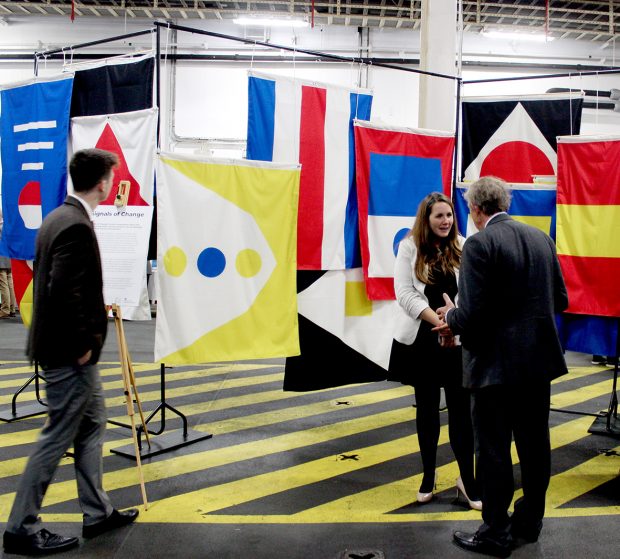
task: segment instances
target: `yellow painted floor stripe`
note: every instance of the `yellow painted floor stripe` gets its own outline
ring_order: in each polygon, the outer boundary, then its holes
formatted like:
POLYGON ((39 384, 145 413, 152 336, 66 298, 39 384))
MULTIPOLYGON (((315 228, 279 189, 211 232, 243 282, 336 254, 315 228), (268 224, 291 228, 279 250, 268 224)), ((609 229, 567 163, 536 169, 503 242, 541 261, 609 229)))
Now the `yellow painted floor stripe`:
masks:
MULTIPOLYGON (((173 476, 187 474, 237 462, 241 456, 246 460, 270 455, 345 437, 411 420, 414 408, 402 408, 396 410, 340 422, 334 425, 326 425, 273 437, 267 440, 253 441, 234 446, 211 450, 167 459, 158 462, 143 464, 144 481, 154 481, 166 479, 173 476)), ((108 491, 136 485, 135 467, 129 467, 105 474, 104 485, 108 491)), ((51 484, 47 493, 45 503, 49 504, 62 502, 76 498, 75 480, 51 484)), ((14 493, 0 495, 0 521, 6 521, 6 515, 14 493)), ((137 492, 136 499, 140 500, 137 492)))
MULTIPOLYGON (((218 381, 204 382, 201 377, 213 376, 219 373, 199 374, 203 371, 179 371, 166 374, 167 383, 194 378, 200 387, 213 386, 227 382, 234 383, 230 386, 235 387, 234 381, 239 381, 239 386, 246 385, 259 384, 254 379, 260 378, 259 376, 253 377, 245 377, 238 379, 222 379, 218 381)), ((145 386, 160 385, 160 375, 158 371, 156 375, 136 376, 136 384, 140 399, 145 401, 158 398, 160 390, 146 392, 145 386)), ((120 369, 111 371, 107 370, 102 377, 115 375, 118 380, 102 382, 103 390, 118 390, 120 399, 124 401, 122 394, 124 386, 120 369)), ((31 402, 35 400, 34 387, 19 396, 18 404, 31 402)), ((167 388, 166 393, 172 395, 184 395, 194 393, 190 391, 183 392, 184 388, 167 388), (179 394, 174 394, 176 389, 179 394)), ((14 394, 0 395, 0 405, 10 404, 14 394)), ((272 382, 283 378, 283 371, 271 373, 272 379, 265 382, 272 382)), ((10 385, 16 389, 20 387, 26 380, 21 380, 10 385)), ((264 379, 270 375, 263 375, 264 379)), ((204 388, 203 392, 210 391, 204 388)), ((106 402, 110 401, 109 397, 106 402)))
MULTIPOLYGON (((399 522, 470 519, 479 517, 478 513, 462 510, 446 513, 386 514, 390 511, 412 503, 420 480, 419 475, 350 496, 343 500, 339 499, 294 515, 270 515, 262 516, 209 514, 218 510, 333 477, 417 451, 417 437, 413 435, 357 450, 343 449, 343 452, 360 454, 360 462, 338 461, 336 456, 323 457, 307 463, 160 500, 139 519, 143 522, 274 523, 359 521, 364 522, 399 522), (200 517, 187 520, 175 516, 177 501, 189 516, 192 512, 200 517), (352 507, 363 512, 363 519, 354 521, 352 507), (385 491, 384 495, 369 495, 374 491, 385 491), (368 499, 374 503, 370 508, 365 503, 368 499), (194 513, 200 506, 201 513, 194 513)), ((154 481, 236 462, 241 455, 244 460, 290 450, 412 420, 415 416, 413 408, 408 407, 257 441, 144 465, 146 481, 154 481)), ((565 485, 571 481, 570 472, 578 470, 582 465, 554 477, 549 493, 550 509, 548 516, 576 516, 620 513, 620 507, 554 509, 617 475, 617 463, 610 472, 610 458, 596 457, 590 461, 598 474, 572 492, 565 493, 565 485)), ((254 418, 264 425, 336 410, 333 402, 325 401, 297 407, 255 414, 254 418)), ((552 396, 552 406, 566 407, 610 393, 611 383, 610 379, 589 386, 552 396)), ((567 422, 552 429, 552 447, 557 448, 585 437, 593 418, 587 417, 567 422)), ((108 490, 137 485, 134 466, 106 474, 104 483, 108 490)), ((386 391, 394 394, 383 396, 383 400, 410 394, 410 387, 400 387, 359 395, 339 396, 339 399, 352 399, 357 406, 374 402, 386 391)), ((257 423, 245 417, 239 417, 198 428, 223 433, 248 428, 257 428, 257 423)), ((51 485, 45 504, 59 503, 75 498, 75 481, 69 481, 51 485)), ((197 414, 238 405, 238 397, 182 407, 197 414), (226 400, 231 400, 218 408, 226 400)), ((456 464, 452 462, 440 468, 439 490, 450 488, 457 474, 456 464)), ((596 367, 585 367, 557 380, 562 382, 604 370, 596 367)), ((293 399, 301 394, 270 391, 251 395, 259 401, 267 394, 274 397, 270 401, 280 400, 277 394, 293 399)), ((43 515, 48 520, 81 522, 80 515, 43 515)), ((0 462, 0 475, 4 475, 6 465, 16 473, 19 460, 0 462)), ((5 515, 13 495, 0 495, 0 511, 5 515)), ((446 427, 441 430, 441 444, 447 442, 446 427)), ((126 444, 116 441, 105 446, 126 444)), ((136 487, 136 503, 140 500, 136 487)), ((323 391, 328 398, 330 390, 323 391)))
MULTIPOLYGON (((256 429, 290 420, 306 418, 316 415, 341 411, 342 408, 335 406, 333 401, 327 400, 306 405, 291 407, 279 410, 221 420, 216 423, 196 426, 195 430, 212 432, 215 436, 231 433, 250 428, 256 429)), ((392 389, 360 394, 348 399, 357 407, 379 403, 410 394, 411 390, 406 387, 397 387, 392 389)), ((23 457, 0 461, 0 478, 18 475, 25 469, 27 457, 23 457)), ((131 440, 129 432, 127 432, 128 439, 111 441, 104 443, 103 450, 104 459, 110 456, 110 449, 130 444, 131 440)), ((35 437, 40 430, 33 430, 35 437)), ((415 412, 411 416, 411 420, 415 420, 415 412)))

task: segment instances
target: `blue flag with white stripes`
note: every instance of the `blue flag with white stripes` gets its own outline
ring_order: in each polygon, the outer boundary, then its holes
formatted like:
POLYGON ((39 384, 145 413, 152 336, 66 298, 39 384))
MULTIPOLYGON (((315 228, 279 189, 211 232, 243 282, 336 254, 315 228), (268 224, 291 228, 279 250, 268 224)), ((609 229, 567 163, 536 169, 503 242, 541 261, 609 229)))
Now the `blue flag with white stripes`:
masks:
POLYGON ((34 260, 35 238, 44 217, 63 202, 67 185, 67 143, 73 76, 69 75, 56 78, 33 79, 29 82, 5 86, 0 93, 0 127, 2 174, 2 207, 4 219, 3 235, 0 244, 0 254, 22 260, 34 260))

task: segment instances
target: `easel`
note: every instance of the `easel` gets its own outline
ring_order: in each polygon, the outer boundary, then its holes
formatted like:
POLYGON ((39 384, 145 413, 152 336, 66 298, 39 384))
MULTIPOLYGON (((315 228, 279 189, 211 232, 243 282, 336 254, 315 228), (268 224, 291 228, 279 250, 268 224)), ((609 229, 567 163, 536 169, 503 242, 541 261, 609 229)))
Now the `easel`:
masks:
POLYGON ((120 306, 113 304, 105 308, 112 311, 114 319, 117 338, 124 389, 124 393, 126 401, 127 413, 130 418, 133 441, 136 455, 136 461, 144 507, 146 511, 148 508, 148 504, 141 464, 138 438, 135 421, 134 398, 137 405, 141 420, 141 425, 144 430, 147 443, 150 448, 150 440, 137 390, 130 356, 128 351, 123 326, 120 306))

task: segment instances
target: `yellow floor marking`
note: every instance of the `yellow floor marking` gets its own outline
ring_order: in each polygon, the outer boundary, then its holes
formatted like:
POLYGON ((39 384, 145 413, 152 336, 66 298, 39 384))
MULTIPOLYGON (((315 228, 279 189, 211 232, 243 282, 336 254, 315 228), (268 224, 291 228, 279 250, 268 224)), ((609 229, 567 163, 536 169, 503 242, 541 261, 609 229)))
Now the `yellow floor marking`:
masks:
MULTIPOLYGON (((296 399, 305 397, 307 393, 284 392, 281 390, 263 391, 240 396, 216 399, 196 404, 190 404, 183 406, 176 406, 181 412, 190 417, 212 411, 241 407, 289 399, 293 405, 296 399)), ((35 442, 40 428, 0 435, 0 448, 35 442)), ((128 423, 128 416, 124 414, 108 418, 120 422, 128 423)), ((197 394, 201 392, 201 385, 186 388, 192 394, 197 394)), ((141 396, 141 400, 145 414, 149 413, 147 404, 148 400, 141 396)), ((114 399, 105 399, 108 406, 117 401, 114 399)), ((314 393, 328 393, 339 388, 334 388, 314 393)), ((125 401, 117 403, 119 407, 124 407, 125 401)), ((159 401, 159 392, 154 400, 159 401)), ((117 429, 109 425, 107 429, 117 429)), ((200 422, 198 418, 195 422, 200 422)), ((159 420, 155 417, 154 421, 159 420)))
POLYGON ((28 364, 18 363, 17 362, 16 366, 10 367, 0 367, 0 376, 5 376, 17 374, 22 373, 30 373, 25 375, 22 383, 25 382, 30 375, 34 374, 34 366, 28 364))
MULTIPOLYGON (((162 471, 161 467, 169 461, 165 461, 146 465, 146 469, 149 474, 147 481, 154 480, 199 470, 204 470, 215 466, 238 461, 240 455, 245 459, 269 454, 276 452, 289 450, 317 442, 314 438, 320 437, 320 429, 326 429, 330 431, 339 430, 343 424, 359 422, 359 420, 350 420, 338 424, 285 435, 264 441, 248 443, 225 449, 204 452, 199 455, 192 455, 198 458, 200 464, 191 464, 192 460, 182 465, 180 469, 174 468, 174 464, 169 464, 162 471), (292 444, 285 444, 282 439, 287 437, 299 440, 292 444), (279 445, 279 450, 271 448, 274 442, 279 445), (313 442, 305 440, 308 436, 313 442), (166 473, 160 477, 158 473, 166 473), (252 447, 264 447, 259 449, 252 447), (260 453, 255 454, 258 449, 260 453)), ((201 490, 185 495, 170 498, 182 501, 190 495, 206 492, 205 496, 209 506, 194 518, 192 522, 228 523, 237 522, 255 523, 276 522, 293 523, 301 520, 296 517, 303 517, 302 522, 308 522, 309 511, 304 511, 295 515, 244 516, 240 515, 212 515, 207 512, 213 511, 258 498, 250 494, 248 499, 241 490, 241 492, 229 489, 231 484, 223 484, 217 487, 201 490), (216 495, 220 495, 222 505, 214 508, 211 502, 211 491, 216 491, 216 495), (224 488, 228 488, 227 492, 224 488)), ((391 522, 445 520, 471 519, 473 512, 469 511, 457 511, 459 512, 441 513, 391 514, 370 515, 360 522, 391 522)), ((592 418, 588 417, 572 421, 556 427, 552 431, 552 444, 555 448, 579 439, 586 435, 587 427, 592 423, 592 418)), ((600 385, 607 384, 606 389, 602 391, 603 394, 608 393, 610 380, 603 383, 598 383, 592 386, 598 388, 594 390, 582 389, 573 390, 564 394, 553 396, 553 406, 569 406, 594 397, 600 396, 600 385)), ((400 420, 391 419, 387 425, 413 419, 413 409, 408 407, 364 418, 365 421, 371 420, 371 425, 367 425, 361 429, 355 429, 348 434, 361 432, 384 426, 381 422, 377 422, 377 418, 398 412, 401 414, 400 420), (404 414, 405 410, 408 415, 404 414)), ((70 481, 52 485, 45 503, 60 502, 75 498, 74 481, 70 481), (68 484, 72 486, 71 496, 67 496, 68 487, 62 488, 68 484)), ((564 509, 559 512, 555 509, 550 510, 548 516, 580 516, 594 514, 618 514, 620 507, 602 507, 590 508, 586 507, 582 509, 564 509), (573 511, 580 510, 579 514, 573 511)), ((106 475, 105 486, 110 489, 135 485, 135 469, 129 468, 122 471, 106 475), (112 478, 113 484, 109 485, 112 478)), ((230 482, 234 484, 261 485, 264 476, 276 476, 285 477, 285 484, 288 479, 288 470, 280 470, 282 471, 263 474, 235 482, 230 482)), ((397 495, 402 502, 402 495, 407 489, 403 484, 408 481, 414 485, 408 489, 410 499, 403 499, 406 501, 403 506, 413 501, 412 497, 415 493, 419 476, 414 476, 396 483, 401 485, 400 490, 401 495, 397 495)), ((384 456, 376 456, 377 464, 390 458, 385 458, 385 445, 393 445, 397 440, 389 443, 384 443, 363 450, 364 456, 369 450, 372 457, 376 455, 375 449, 384 456)), ((312 521, 327 522, 351 521, 350 511, 342 508, 338 510, 339 519, 331 518, 326 520, 323 518, 312 521)), ((561 504, 570 500, 575 497, 559 499, 552 480, 549 495, 552 499, 552 506, 560 506, 556 503, 561 504)), ((250 427, 256 427, 255 423, 250 425, 242 420, 246 418, 234 418, 229 426, 234 430, 250 427)), ((453 479, 457 467, 453 463, 440 468, 441 476, 445 475, 447 479, 453 479)), ((300 470, 295 487, 309 483, 308 476, 303 476, 301 470, 309 468, 308 464, 293 467, 300 470)), ((266 419, 271 415, 270 421, 274 423, 282 419, 275 419, 274 414, 280 414, 284 412, 288 415, 292 410, 277 410, 255 415, 262 416, 266 419)), ((150 510, 140 520, 149 522, 162 521, 169 521, 172 514, 166 514, 167 518, 163 519, 153 517, 150 510)), ((611 474, 601 481, 598 475, 599 482, 579 494, 586 492, 617 475, 617 465, 611 474)), ((57 518, 66 519, 73 518, 80 522, 80 515, 59 515, 45 515, 46 519, 57 518)), ((7 499, 12 501, 12 495, 2 495, 0 499, 0 510, 7 510, 7 499)), ((327 457, 314 462, 323 462, 331 460, 329 469, 333 469, 336 457, 327 457)), ((270 495, 287 489, 280 489, 274 490, 278 485, 271 484, 270 489, 265 495, 270 495)), ((338 399, 352 399, 357 405, 361 395, 350 395, 352 397, 342 396, 338 399)), ((417 441, 413 441, 415 435, 401 439, 400 444, 407 439, 415 446, 411 448, 417 448, 417 441)), ((400 387, 400 396, 411 393, 410 388, 400 387)), ((328 433, 324 433, 328 438, 323 440, 335 439, 347 435, 341 433, 331 437, 328 433)), ((169 499, 158 502, 157 507, 160 511, 168 505, 160 506, 160 504, 168 503, 169 499)), ((365 491, 352 497, 354 499, 361 495, 361 499, 368 498, 365 491)), ((321 402, 316 404, 312 404, 306 407, 328 404, 326 402, 321 402)), ((445 426, 442 432, 442 442, 445 442, 445 426)), ((393 499, 388 499, 381 504, 388 502, 391 506, 394 502, 393 499)), ((186 462, 186 457, 181 457, 174 460, 186 462)), ((323 463, 323 468, 319 470, 319 474, 327 469, 323 463)), ((401 455, 411 452, 413 450, 409 449, 401 453, 401 455)), ((601 457, 597 457, 601 463, 600 467, 604 469, 601 457)), ((341 475, 342 471, 335 474, 329 474, 328 478, 334 475, 341 475)), ((605 457, 607 466, 608 469, 609 458, 605 457)), ((256 488, 248 487, 251 493, 256 488)), ((187 509, 192 507, 186 501, 187 509)), ((439 490, 443 487, 440 479, 439 490)), ((328 503, 320 506, 333 505, 333 503, 328 503)), ((389 511, 400 507, 390 507, 389 511)), ((361 467, 365 467, 370 464, 364 463, 361 467)), ((227 407, 235 404, 231 401, 227 407)), ((314 467, 310 467, 314 476, 314 467)), ((288 398, 292 395, 284 393, 288 398)), ((300 417, 294 413, 293 417, 300 417)), ((393 489, 392 493, 399 493, 393 489)), ((237 397, 230 400, 238 400, 237 397)), ((269 482, 264 485, 270 486, 269 482)), ((325 517, 324 513, 319 516, 325 517)), ((559 487, 562 489, 562 482, 559 487)), ((382 488, 375 488, 371 491, 382 488)), ((351 497, 346 498, 351 501, 351 497)), ((178 521, 178 517, 173 520, 178 521)), ((315 464, 311 461, 310 465, 315 464)), ((356 503, 355 507, 359 509, 356 503)))
MULTIPOLYGON (((145 481, 155 481, 238 462, 241 457, 246 460, 304 447, 412 420, 412 411, 409 407, 344 421, 334 425, 326 425, 273 437, 267 440, 253 441, 229 447, 176 457, 149 464, 142 463, 145 481)), ((136 485, 136 476, 134 466, 104 474, 104 486, 108 491, 136 485)), ((50 485, 45 501, 47 505, 62 502, 76 498, 76 489, 74 479, 50 485)), ((14 493, 0 495, 0 521, 5 521, 14 493)), ((407 438, 413 440, 415 435, 407 438)))
MULTIPOLYGON (((202 386, 214 386, 218 383, 222 384, 228 382, 232 383, 237 381, 245 385, 260 384, 254 380, 262 377, 244 377, 236 379, 221 379, 216 381, 204 382, 201 375, 196 371, 181 371, 176 373, 167 373, 167 382, 191 379, 195 379, 202 386)), ((136 384, 138 388, 139 396, 146 401, 150 399, 155 399, 160 395, 160 390, 143 393, 145 387, 151 385, 159 385, 160 381, 160 373, 155 375, 145 376, 136 376, 136 384)), ((114 374, 118 380, 110 381, 102 383, 103 390, 118 390, 120 396, 121 402, 124 402, 124 397, 122 396, 123 382, 120 369, 113 373, 109 373, 101 376, 110 376, 114 374)), ((34 384, 28 390, 20 395, 18 399, 18 403, 34 401, 35 397, 34 384)), ((179 388, 167 388, 166 393, 171 395, 175 395, 174 391, 177 390, 182 395, 194 393, 189 387, 183 387, 179 388)), ((276 372, 269 375, 263 375, 262 379, 271 376, 271 380, 262 382, 272 382, 283 379, 283 372, 276 372)), ((0 395, 0 405, 5 404, 10 404, 14 394, 0 395)), ((14 384, 15 389, 19 388, 25 381, 14 384)), ((42 393, 44 397, 44 383, 42 383, 42 393)), ((210 390, 202 390, 206 392, 210 390)), ((233 387, 237 385, 232 384, 233 387)))
MULTIPOLYGON (((347 517, 354 521, 366 522, 369 514, 374 515, 374 521, 379 521, 376 516, 401 508, 413 502, 418 487, 421 482, 421 475, 416 475, 403 480, 385 484, 368 490, 356 493, 304 511, 294 515, 294 521, 319 522, 322 517, 333 518, 346 512, 347 517)), ((591 422, 591 418, 580 418, 551 429, 552 448, 557 448, 569 444, 587 436, 587 428, 591 422)), ((456 462, 452 462, 437 469, 438 481, 437 490, 441 491, 455 486, 454 481, 459 474, 456 462)), ((444 444, 448 442, 447 432, 442 429, 439 444, 444 444)), ((512 451, 513 463, 518 463, 518 457, 513 443, 512 451)))
MULTIPOLYGON (((603 395, 611 393, 612 385, 612 378, 604 381, 551 395, 551 408, 565 408, 580 403, 597 398, 603 395)), ((593 409, 591 413, 595 413, 599 410, 593 409)))
POLYGON ((613 371, 609 368, 592 365, 591 366, 579 367, 573 367, 569 368, 569 373, 557 378, 552 381, 552 385, 585 377, 607 371, 613 371))
MULTIPOLYGON (((341 407, 336 406, 333 400, 327 400, 316 403, 293 407, 223 420, 213 424, 195 426, 195 430, 207 431, 217 435, 230 433, 250 428, 257 429, 269 425, 295 419, 300 419, 320 414, 341 411, 341 407)), ((392 389, 360 394, 348 399, 357 407, 378 403, 410 394, 411 390, 407 387, 397 387, 392 389)), ((0 462, 0 478, 18 475, 25 469, 27 457, 5 460, 0 462)), ((116 440, 104 443, 103 452, 104 459, 112 456, 109 449, 130 444, 130 434, 127 430, 128 439, 124 441, 116 440)), ((415 413, 414 408, 407 408, 411 413, 411 420, 415 420, 415 413)), ((35 430, 33 434, 37 435, 39 431, 35 430)))
MULTIPOLYGON (((557 508, 588 492, 618 476, 618 468, 620 464, 620 460, 600 454, 593 458, 581 463, 570 469, 553 476, 547 496, 547 507, 552 508, 557 508)), ((614 451, 619 452, 620 446, 615 446, 614 451)))
MULTIPOLYGON (((412 435, 400 439, 356 450, 344 449, 347 454, 359 454, 360 461, 338 461, 336 456, 325 457, 278 471, 263 474, 161 500, 153 508, 154 512, 148 516, 150 521, 165 521, 165 517, 171 517, 187 522, 195 522, 197 516, 207 521, 213 517, 209 513, 225 508, 334 477, 418 451, 417 437, 412 435)), ((289 522, 302 521, 312 523, 333 522, 335 518, 345 517, 351 521, 367 522, 380 521, 378 517, 412 502, 419 477, 412 476, 409 481, 409 491, 403 491, 402 482, 388 485, 387 491, 383 486, 340 499, 313 509, 289 516, 289 522)), ((583 429, 584 417, 554 428, 555 435, 552 440, 557 444, 563 445, 586 436, 587 432, 583 429)), ((455 465, 444 468, 445 476, 455 480, 457 472, 455 465)), ((440 435, 440 444, 447 442, 447 427, 443 426, 440 435)), ((516 462, 516 453, 513 458, 516 462)))
MULTIPOLYGON (((322 414, 343 411, 343 406, 337 406, 334 400, 324 400, 324 401, 250 415, 236 417, 220 421, 216 423, 195 426, 195 430, 211 432, 215 435, 220 435, 251 428, 255 429, 287 421, 300 419, 322 414)), ((398 386, 393 388, 373 392, 354 394, 337 399, 341 401, 350 401, 352 405, 345 408, 351 409, 379 403, 413 394, 409 387, 398 386)), ((411 413, 411 420, 415 420, 415 407, 405 406, 411 413)))
POLYGON ((162 522, 171 517, 183 522, 192 522, 212 512, 225 508, 339 476, 391 460, 407 454, 418 452, 417 436, 411 435, 391 441, 357 449, 343 448, 342 452, 348 454, 359 454, 360 460, 339 460, 338 455, 332 455, 287 468, 250 477, 160 500, 153 505, 149 520, 162 522))

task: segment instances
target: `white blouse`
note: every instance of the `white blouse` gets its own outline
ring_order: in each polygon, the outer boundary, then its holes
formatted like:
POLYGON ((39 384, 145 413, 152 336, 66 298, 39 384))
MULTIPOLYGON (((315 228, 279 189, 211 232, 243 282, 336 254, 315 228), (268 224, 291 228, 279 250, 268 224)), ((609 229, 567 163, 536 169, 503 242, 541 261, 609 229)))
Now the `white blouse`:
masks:
MULTIPOLYGON (((428 299, 424 294, 425 284, 418 279, 414 271, 414 267, 417 257, 417 248, 411 236, 407 236, 400 242, 394 268, 394 285, 396 297, 398 304, 394 338, 399 342, 408 345, 414 344, 422 320, 418 318, 425 308, 429 308, 428 299)), ((459 235, 457 240, 461 249, 465 239, 459 235)), ((457 284, 460 270, 455 271, 457 284)))

